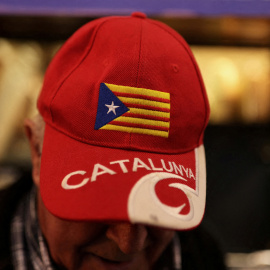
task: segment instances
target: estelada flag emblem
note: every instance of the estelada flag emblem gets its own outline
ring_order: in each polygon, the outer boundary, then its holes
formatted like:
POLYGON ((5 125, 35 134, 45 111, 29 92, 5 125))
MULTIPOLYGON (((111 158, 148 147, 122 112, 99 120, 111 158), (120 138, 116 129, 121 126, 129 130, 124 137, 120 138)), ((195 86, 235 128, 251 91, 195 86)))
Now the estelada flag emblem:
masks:
POLYGON ((165 92, 155 90, 117 85, 105 83, 101 83, 100 88, 97 112, 95 126, 95 130, 104 129, 109 130, 113 130, 131 133, 135 133, 151 135, 165 137, 169 137, 170 117, 170 94, 165 92))

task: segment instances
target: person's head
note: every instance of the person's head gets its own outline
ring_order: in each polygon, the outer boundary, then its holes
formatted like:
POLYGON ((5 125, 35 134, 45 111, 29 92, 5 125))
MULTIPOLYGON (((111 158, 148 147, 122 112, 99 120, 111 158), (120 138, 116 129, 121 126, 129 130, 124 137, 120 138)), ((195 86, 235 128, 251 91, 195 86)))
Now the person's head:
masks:
POLYGON ((38 102, 38 108, 41 115, 34 120, 27 120, 25 124, 31 147, 34 182, 38 189, 38 215, 40 224, 54 262, 63 268, 74 269, 150 269, 173 238, 174 230, 183 230, 195 228, 202 220, 205 204, 205 166, 203 142, 203 136, 209 115, 209 107, 203 83, 196 63, 188 46, 180 35, 162 23, 148 19, 139 12, 130 17, 108 17, 92 21, 81 28, 64 44, 51 63, 46 73, 43 87, 38 102))
POLYGON ((32 162, 32 177, 38 191, 37 205, 38 211, 38 217, 42 231, 45 236, 49 249, 51 257, 57 265, 66 269, 72 269, 76 270, 89 269, 97 270, 108 269, 127 269, 131 270, 142 269, 151 269, 171 240, 174 234, 173 230, 159 228, 152 226, 146 226, 142 224, 133 224, 124 221, 120 222, 110 221, 103 222, 87 221, 80 222, 67 220, 56 217, 47 210, 40 195, 40 167, 45 123, 39 114, 32 119, 26 119, 24 124, 30 145, 32 162))

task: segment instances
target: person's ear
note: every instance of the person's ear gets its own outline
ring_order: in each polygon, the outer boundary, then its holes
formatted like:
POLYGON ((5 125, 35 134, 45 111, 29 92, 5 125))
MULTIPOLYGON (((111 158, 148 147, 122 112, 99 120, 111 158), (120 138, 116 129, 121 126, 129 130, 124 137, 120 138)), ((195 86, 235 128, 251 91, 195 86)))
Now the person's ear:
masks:
POLYGON ((32 167, 32 175, 34 183, 37 187, 39 187, 40 179, 40 165, 41 157, 40 146, 40 142, 38 142, 36 137, 35 134, 35 122, 30 119, 26 119, 24 122, 24 126, 25 130, 30 146, 31 155, 32 167))

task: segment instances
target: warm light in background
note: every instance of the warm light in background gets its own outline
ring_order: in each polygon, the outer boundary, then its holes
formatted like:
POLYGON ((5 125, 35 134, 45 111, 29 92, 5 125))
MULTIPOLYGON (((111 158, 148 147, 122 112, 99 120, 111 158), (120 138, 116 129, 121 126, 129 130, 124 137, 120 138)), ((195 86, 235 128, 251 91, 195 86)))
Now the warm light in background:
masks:
POLYGON ((263 48, 244 48, 222 47, 192 47, 193 51, 200 67, 205 83, 208 94, 211 107, 211 114, 210 121, 213 123, 231 123, 235 122, 250 123, 260 123, 270 121, 270 50, 263 48))

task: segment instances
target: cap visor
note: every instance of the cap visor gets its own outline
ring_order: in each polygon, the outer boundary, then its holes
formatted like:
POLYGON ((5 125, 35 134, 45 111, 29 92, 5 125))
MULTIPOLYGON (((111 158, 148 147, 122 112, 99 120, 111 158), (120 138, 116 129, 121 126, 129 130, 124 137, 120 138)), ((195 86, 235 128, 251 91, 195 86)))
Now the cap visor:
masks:
POLYGON ((90 145, 75 140, 57 131, 46 124, 41 162, 40 186, 42 198, 47 209, 54 215, 60 218, 79 221, 100 221, 115 220, 128 221, 132 223, 140 223, 180 230, 196 227, 201 221, 204 214, 206 187, 205 157, 203 144, 190 152, 174 155, 162 154, 109 148, 90 145))

